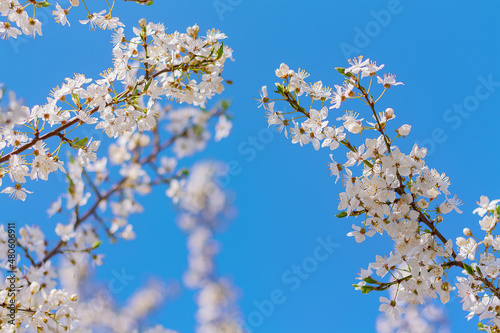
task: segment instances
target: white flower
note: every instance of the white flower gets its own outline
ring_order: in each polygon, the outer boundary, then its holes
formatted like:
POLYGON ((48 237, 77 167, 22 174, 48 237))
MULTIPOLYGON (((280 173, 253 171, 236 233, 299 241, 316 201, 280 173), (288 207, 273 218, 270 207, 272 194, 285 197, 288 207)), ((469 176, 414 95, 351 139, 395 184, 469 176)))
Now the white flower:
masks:
POLYGON ((60 23, 64 26, 67 22, 68 26, 70 26, 70 24, 67 18, 68 11, 62 8, 61 7, 57 2, 56 5, 56 10, 52 12, 55 17, 55 21, 58 23, 60 23))
POLYGON ((363 61, 363 56, 359 56, 358 58, 350 59, 348 61, 350 65, 351 63, 351 67, 346 68, 344 72, 347 73, 351 73, 355 75, 356 75, 361 71, 369 64, 370 60, 369 58, 363 61))
POLYGON ((216 126, 216 130, 215 141, 217 142, 226 137, 230 134, 230 131, 232 127, 232 122, 228 120, 226 116, 222 115, 221 117, 220 115, 218 122, 216 126))
POLYGON ((136 235, 134 231, 133 232, 133 227, 131 224, 127 224, 125 228, 120 234, 121 237, 126 240, 130 240, 135 239, 136 235))
POLYGON ((277 77, 281 78, 285 78, 292 73, 289 68, 286 64, 282 63, 279 68, 275 70, 275 73, 277 77))
POLYGON ((162 156, 160 160, 160 167, 158 168, 158 172, 161 176, 162 175, 166 173, 170 173, 174 171, 176 166, 177 166, 177 159, 173 157, 162 156))
POLYGON ((0 192, 0 193, 4 193, 9 194, 9 197, 13 196, 15 198, 14 199, 18 200, 25 201, 26 197, 26 193, 34 193, 21 187, 21 184, 16 184, 14 188, 12 187, 7 187, 0 192))
POLYGON ((179 200, 182 194, 182 190, 183 182, 176 179, 173 179, 170 183, 170 185, 166 192, 166 195, 172 199, 174 203, 178 203, 179 200))
POLYGON ((395 78, 396 76, 392 74, 384 74, 382 78, 378 76, 377 77, 377 83, 382 84, 383 84, 385 88, 389 88, 392 86, 401 85, 404 83, 400 82, 396 82, 395 78))
POLYGON ((479 221, 479 223, 481 227, 481 229, 487 232, 488 232, 495 227, 496 223, 498 222, 496 218, 493 216, 486 215, 488 216, 484 216, 483 219, 479 221))
POLYGON ((80 23, 85 25, 85 24, 89 23, 90 28, 93 29, 94 29, 96 25, 100 27, 104 19, 104 15, 106 12, 106 10, 103 10, 98 13, 94 13, 90 14, 87 16, 87 20, 79 20, 80 23))
POLYGON ((400 318, 399 317, 399 313, 404 313, 405 311, 401 306, 396 304, 396 301, 391 301, 388 299, 384 297, 380 297, 379 300, 382 303, 379 308, 379 311, 384 312, 385 312, 387 316, 396 319, 400 318))
POLYGON ((25 183, 26 181, 25 177, 29 175, 29 169, 27 165, 25 165, 25 160, 18 155, 12 155, 9 160, 9 175, 12 181, 15 182, 21 183, 25 183))
POLYGON ((342 168, 339 163, 335 162, 335 161, 332 154, 330 154, 330 159, 331 157, 332 162, 328 163, 328 167, 331 173, 331 175, 336 176, 335 184, 339 179, 340 177, 340 172, 339 167, 340 165, 340 169, 342 168))
POLYGON ((259 91, 259 93, 261 97, 262 98, 258 99, 259 104, 258 107, 264 106, 265 109, 266 107, 266 105, 269 101, 267 90, 267 86, 263 86, 260 93, 259 91))
POLYGON ((41 28, 42 24, 41 23, 38 19, 29 17, 31 18, 28 19, 28 23, 22 26, 23 33, 27 35, 31 35, 32 37, 36 37, 37 34, 41 36, 42 36, 42 32, 41 28))
POLYGON ((354 236, 357 243, 361 243, 367 238, 364 236, 372 237, 376 232, 376 231, 372 229, 368 231, 365 230, 365 228, 362 228, 353 224, 352 227, 355 230, 348 233, 347 236, 351 237, 354 236))
POLYGON ((3 39, 12 37, 15 38, 22 33, 21 30, 18 29, 12 26, 13 25, 9 22, 1 22, 0 25, 0 38, 3 39))
POLYGON ((444 214, 446 214, 450 212, 454 209, 457 213, 461 214, 463 212, 457 207, 463 204, 459 198, 456 195, 452 198, 447 198, 445 202, 442 203, 439 207, 440 212, 444 214))
POLYGON ((61 197, 60 195, 56 201, 52 203, 47 211, 49 218, 53 216, 55 214, 61 211, 61 206, 62 202, 61 197))
POLYGON ((78 150, 78 155, 80 162, 83 167, 87 166, 89 161, 96 162, 97 158, 96 152, 100 144, 100 141, 96 141, 92 142, 92 138, 87 145, 87 146, 82 148, 78 150))
POLYGON ((477 214, 482 217, 489 211, 495 209, 496 205, 500 202, 500 199, 494 200, 490 202, 489 198, 486 196, 481 196, 480 198, 480 202, 476 202, 480 207, 475 209, 472 214, 477 214))
POLYGON ((362 130, 362 120, 365 118, 361 119, 357 119, 357 115, 352 112, 347 112, 341 117, 337 118, 338 121, 343 120, 344 120, 343 127, 349 132, 355 134, 359 134, 362 130))
POLYGON ((72 238, 76 235, 73 224, 64 225, 60 223, 59 222, 56 226, 55 231, 58 236, 60 236, 62 241, 65 242, 69 241, 72 238))

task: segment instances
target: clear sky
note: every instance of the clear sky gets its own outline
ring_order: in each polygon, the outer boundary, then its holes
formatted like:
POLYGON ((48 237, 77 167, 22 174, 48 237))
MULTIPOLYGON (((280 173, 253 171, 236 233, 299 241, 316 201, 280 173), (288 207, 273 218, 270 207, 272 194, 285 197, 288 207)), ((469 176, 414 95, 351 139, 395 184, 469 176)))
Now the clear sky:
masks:
MULTIPOLYGON (((227 63, 225 77, 235 82, 222 96, 233 100, 234 127, 231 136, 218 144, 212 144, 203 156, 233 163, 237 172, 228 178, 227 187, 235 193, 238 216, 225 234, 220 237, 223 247, 218 263, 220 272, 231 276, 242 292, 240 303, 244 315, 254 317, 254 332, 372 332, 378 311, 378 294, 362 295, 351 287, 357 272, 380 254, 387 254, 392 248, 385 238, 375 237, 360 245, 346 235, 353 221, 335 218, 340 183, 335 185, 326 168, 329 150, 316 151, 310 146, 301 149, 267 127, 263 109, 257 109, 256 98, 261 85, 272 86, 275 81, 274 70, 283 61, 293 69, 303 68, 311 74, 311 81, 321 80, 327 85, 339 84, 342 80, 333 67, 348 65, 346 59, 361 54, 386 65, 387 72, 393 73, 406 85, 392 88, 379 106, 395 108, 398 124, 408 123, 414 126, 404 149, 418 141, 429 148, 428 165, 448 175, 453 183, 450 190, 464 200, 463 215, 450 214, 443 228, 448 237, 458 237, 465 226, 477 231, 478 217, 471 214, 480 195, 499 198, 500 133, 498 129, 500 104, 500 22, 498 18, 500 3, 493 1, 360 1, 159 0, 151 7, 119 2, 114 12, 130 29, 142 16, 153 22, 163 22, 172 32, 197 23, 201 29, 218 28, 229 36, 227 44, 234 49, 235 62, 227 63), (317 246, 329 239, 338 246, 305 277, 290 272, 293 265, 310 265, 317 246), (271 314, 259 309, 259 305, 277 295, 277 290, 283 293, 271 314)), ((82 7, 70 13, 71 28, 61 27, 45 14, 44 35, 33 40, 24 36, 17 41, 0 41, 1 80, 25 99, 27 105, 42 104, 50 90, 74 73, 83 73, 92 78, 111 65, 110 31, 88 32, 88 27, 77 23, 85 14, 82 7)), ((96 277, 104 281, 113 278, 113 271, 123 270, 135 277, 118 297, 124 299, 150 275, 166 279, 179 279, 186 266, 185 236, 176 227, 163 189, 145 200, 146 213, 131 219, 137 234, 136 241, 106 247, 106 262, 96 277)), ((45 209, 57 196, 56 187, 41 181, 31 188, 36 191, 25 203, 13 202, 4 197, 0 198, 0 210, 6 219, 31 224, 42 224, 46 231, 60 221, 46 219, 45 209)), ((168 304, 154 316, 154 320, 182 332, 192 332, 194 324, 193 294, 185 291, 178 299, 168 304)), ((477 320, 466 321, 459 300, 453 300, 448 308, 453 332, 474 332, 477 320)), ((87 2, 97 10, 106 5, 87 2)))

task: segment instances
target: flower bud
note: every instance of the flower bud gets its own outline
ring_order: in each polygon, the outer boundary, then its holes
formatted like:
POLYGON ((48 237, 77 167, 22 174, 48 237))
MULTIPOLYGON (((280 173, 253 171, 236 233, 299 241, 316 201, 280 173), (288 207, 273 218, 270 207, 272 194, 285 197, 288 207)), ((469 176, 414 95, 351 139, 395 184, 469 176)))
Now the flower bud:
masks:
POLYGON ((463 230, 463 234, 466 236, 473 236, 473 235, 470 229, 468 228, 464 228, 463 230))
POLYGON ((385 111, 385 115, 387 119, 391 119, 392 118, 394 114, 394 110, 391 108, 387 108, 385 111))
POLYGON ((146 135, 141 135, 138 140, 138 145, 141 147, 145 147, 149 145, 150 141, 150 137, 146 135))
POLYGON ((71 301, 77 301, 78 297, 78 295, 76 294, 72 294, 70 297, 71 301))
POLYGON ((145 18, 141 18, 139 21, 139 26, 142 28, 146 26, 147 22, 145 18))
POLYGON ((78 7, 79 5, 79 0, 70 0, 71 5, 75 7, 78 7))
POLYGON ((397 131, 402 137, 406 136, 410 133, 411 127, 411 125, 405 124, 400 127, 399 128, 397 131))
POLYGON ((192 36, 196 36, 199 31, 199 26, 196 24, 191 27, 188 27, 187 30, 188 35, 192 36))
POLYGON ((31 294, 33 294, 37 293, 40 289, 41 286, 40 285, 38 282, 35 281, 30 284, 30 288, 31 294))

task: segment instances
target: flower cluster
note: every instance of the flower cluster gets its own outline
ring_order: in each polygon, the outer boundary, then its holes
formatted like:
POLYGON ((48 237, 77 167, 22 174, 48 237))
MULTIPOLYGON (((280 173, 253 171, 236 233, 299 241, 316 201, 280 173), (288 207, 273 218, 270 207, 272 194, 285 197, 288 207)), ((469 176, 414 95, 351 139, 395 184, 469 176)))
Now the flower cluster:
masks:
POLYGON ((409 303, 423 304, 425 300, 439 298, 444 303, 448 302, 453 287, 448 272, 452 267, 459 267, 467 277, 459 277, 457 287, 460 295, 464 300, 464 309, 485 319, 491 320, 488 325, 499 325, 500 291, 493 283, 498 275, 498 264, 494 256, 496 239, 490 234, 498 220, 497 201, 491 202, 482 197, 479 213, 491 212, 479 223, 488 236, 480 243, 485 246, 478 264, 467 264, 465 260, 474 261, 478 243, 472 238, 457 238, 458 254, 454 251, 452 240, 445 237, 438 229, 438 225, 444 221, 444 216, 452 212, 462 213, 459 208, 461 201, 449 191, 450 181, 446 175, 426 165, 425 160, 427 150, 415 144, 409 153, 404 153, 394 144, 396 140, 407 136, 412 128, 407 123, 395 128, 394 136, 387 132, 396 116, 392 107, 377 113, 375 105, 390 87, 401 85, 392 74, 379 74, 384 67, 361 57, 349 61, 350 67, 336 69, 344 78, 343 84, 334 86, 334 90, 324 86, 321 81, 310 83, 306 81, 308 74, 303 71, 293 71, 283 63, 276 71, 276 76, 283 81, 276 83, 277 99, 269 98, 266 86, 262 87, 259 103, 265 107, 268 123, 291 137, 292 143, 298 143, 302 146, 312 143, 316 151, 325 146, 332 151, 344 145, 347 149, 344 162, 338 162, 338 158, 330 154, 329 170, 336 179, 343 178, 344 192, 340 193, 338 209, 342 212, 337 217, 362 217, 349 234, 358 244, 377 234, 387 234, 394 243, 394 251, 385 256, 377 255, 376 260, 360 272, 359 283, 354 286, 365 293, 397 288, 391 300, 381 297, 380 310, 396 319, 403 310, 400 304, 409 303), (362 100, 369 110, 366 114, 338 110, 349 99, 362 100), (275 101, 285 101, 293 111, 285 113, 276 109, 275 101), (302 102, 308 96, 311 100, 306 109, 299 102, 299 96, 302 102), (337 113, 333 122, 328 116, 332 109, 337 113), (373 81, 379 84, 378 98, 373 96, 376 86, 373 81), (388 281, 381 280, 390 277, 388 281))
MULTIPOLYGON (((37 35, 42 36, 42 22, 36 18, 36 9, 41 8, 47 8, 53 6, 45 0, 41 1, 32 0, 26 3, 20 3, 19 0, 0 0, 0 15, 6 18, 4 22, 0 21, 0 39, 16 38, 20 35, 26 35, 34 37, 37 35), (31 6, 33 9, 33 13, 31 17, 28 13, 31 6)), ((108 3, 109 10, 104 10, 97 12, 91 13, 83 0, 82 1, 88 14, 86 20, 79 20, 81 24, 89 24, 91 29, 98 27, 104 30, 113 30, 125 26, 120 21, 118 17, 112 16, 112 12, 115 5, 116 0, 112 0, 111 4, 108 3)), ((61 24, 70 26, 68 16, 71 9, 79 6, 80 0, 70 0, 70 6, 67 8, 62 8, 60 4, 56 2, 55 8, 52 12, 55 21, 61 24)), ((136 2, 143 4, 152 4, 153 0, 136 0, 136 2)))
POLYGON ((218 178, 224 175, 226 171, 222 165, 215 163, 209 163, 205 162, 194 166, 190 175, 187 179, 170 187, 168 191, 174 194, 181 212, 178 222, 180 226, 188 235, 189 264, 188 269, 184 276, 184 283, 188 288, 200 290, 196 298, 198 309, 196 317, 198 324, 196 333, 213 333, 222 332, 241 333, 242 331, 239 320, 240 315, 238 309, 234 303, 236 298, 236 291, 228 279, 217 276, 215 261, 215 257, 219 250, 219 245, 214 239, 214 234, 224 226, 224 219, 231 215, 232 208, 230 204, 230 199, 227 194, 218 183, 218 178))
MULTIPOLYGON (((110 298, 96 299, 94 293, 86 298, 79 280, 84 280, 90 265, 101 266, 105 258, 103 253, 99 253, 100 245, 106 237, 113 242, 119 239, 132 240, 136 235, 130 222, 131 215, 142 212, 143 208, 138 197, 151 193, 154 186, 168 185, 167 196, 176 183, 186 184, 182 191, 183 207, 205 209, 195 204, 200 196, 198 188, 203 188, 209 184, 200 173, 200 167, 195 167, 189 181, 184 183, 189 169, 178 166, 183 157, 192 155, 206 146, 206 141, 214 136, 210 133, 210 124, 223 118, 227 120, 228 102, 223 102, 210 110, 190 107, 176 110, 156 104, 150 107, 157 115, 158 121, 150 131, 142 132, 137 125, 108 146, 108 156, 82 163, 78 153, 65 164, 67 189, 51 206, 48 211, 49 217, 60 221, 66 213, 70 217, 66 223, 56 222, 55 233, 60 239, 51 245, 39 226, 26 226, 21 229, 17 245, 30 264, 21 269, 18 258, 16 277, 16 286, 23 287, 15 300, 16 306, 24 315, 16 317, 16 326, 30 331, 30 327, 43 328, 47 327, 62 328, 77 332, 85 332, 85 328, 100 326, 112 328, 116 332, 132 332, 137 326, 138 321, 163 301, 158 285, 149 286, 145 297, 140 297, 118 312, 110 298), (29 303, 31 298, 23 295, 31 292, 29 288, 35 288, 38 294, 47 296, 53 293, 70 296, 61 299, 68 301, 51 308, 43 305, 44 299, 29 303), (54 263, 56 258, 63 258, 58 274, 54 263), (188 147, 191 143, 194 147, 181 150, 177 147, 179 140, 188 147), (62 323, 57 313, 72 313, 62 323), (43 326, 33 324, 33 320, 43 320, 43 326), (112 314, 116 321, 112 322, 105 318, 112 314), (58 284, 65 289, 57 289, 58 284), (94 301, 100 305, 97 309, 94 301)), ((7 280, 3 276, 0 291, 0 303, 9 304, 7 280)), ((2 226, 0 230, 0 253, 7 253, 8 235, 2 226)), ((1 314, 3 320, 7 318, 8 312, 6 308, 1 314)), ((217 128, 215 137, 222 136, 217 128)), ((2 266, 7 267, 7 261, 3 261, 2 266)), ((137 105, 145 105, 140 99, 137 105)))
MULTIPOLYGON (((132 133, 136 127, 142 132, 154 129, 157 119, 155 101, 163 98, 197 106, 205 107, 207 100, 224 90, 222 74, 226 58, 231 58, 232 50, 221 42, 227 37, 219 31, 209 30, 205 36, 199 36, 199 26, 189 27, 185 33, 168 34, 162 24, 147 23, 142 19, 139 28, 134 28, 135 37, 127 40, 121 27, 113 36, 114 67, 101 74, 102 78, 94 81, 81 74, 77 74, 52 91, 47 103, 30 108, 11 102, 8 109, 0 118, 0 187, 7 174, 13 184, 0 191, 23 201, 30 191, 23 186, 27 178, 47 180, 50 174, 57 171, 68 172, 59 156, 63 145, 78 151, 78 159, 83 167, 96 160, 100 141, 87 137, 79 138, 69 133, 76 128, 83 126, 102 130, 110 139, 132 133), (52 138, 60 142, 52 148, 47 141, 52 138)), ((181 111, 171 114, 173 128, 180 129, 189 122, 204 122, 204 114, 196 111, 181 111)), ((194 129, 192 135, 181 135, 183 139, 177 149, 187 154, 202 148, 206 138, 200 137, 200 131, 194 129)), ((229 120, 222 116, 217 135, 218 139, 227 136, 230 126, 229 120)))
POLYGON ((447 324, 444 310, 434 305, 420 306, 413 304, 406 305, 406 312, 404 317, 394 318, 388 317, 382 314, 377 318, 376 327, 377 333, 447 333, 451 332, 447 324))

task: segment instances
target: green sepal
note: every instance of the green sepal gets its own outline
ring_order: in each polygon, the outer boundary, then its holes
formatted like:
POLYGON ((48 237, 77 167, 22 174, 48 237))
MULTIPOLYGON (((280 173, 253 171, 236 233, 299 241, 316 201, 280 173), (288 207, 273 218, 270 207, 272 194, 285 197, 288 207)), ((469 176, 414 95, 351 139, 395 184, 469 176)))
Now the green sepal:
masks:
POLYGON ((73 102, 78 106, 80 106, 80 100, 79 96, 73 93, 71 93, 71 97, 73 102))

